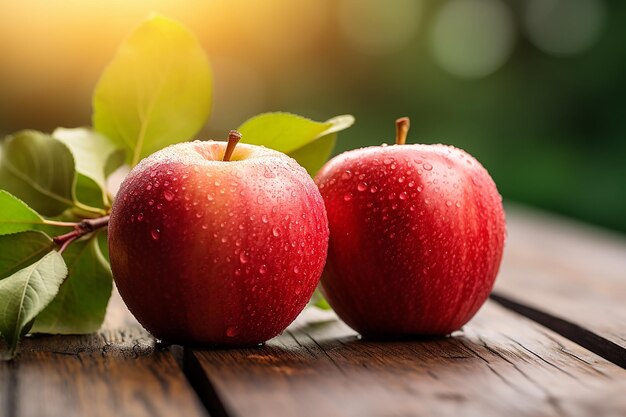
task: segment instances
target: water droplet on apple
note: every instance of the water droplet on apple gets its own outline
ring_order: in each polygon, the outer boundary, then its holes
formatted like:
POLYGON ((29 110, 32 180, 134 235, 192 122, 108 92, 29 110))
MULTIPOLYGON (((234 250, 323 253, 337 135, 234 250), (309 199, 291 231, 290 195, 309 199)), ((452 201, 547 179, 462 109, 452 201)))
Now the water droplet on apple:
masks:
POLYGON ((446 204, 447 207, 451 207, 453 205, 452 201, 448 200, 447 200, 445 204, 446 204))
POLYGON ((294 291, 296 295, 299 295, 301 293, 301 289, 300 287, 296 287, 294 291))
POLYGON ((423 187, 424 186, 420 185, 417 187, 417 191, 419 192, 422 192, 423 191, 423 187))
POLYGON ((268 221, 268 217, 265 215, 263 215, 261 219, 264 224, 267 224, 269 220, 268 221))
POLYGON ((393 161, 393 159, 389 158, 384 158, 383 163, 385 165, 390 165, 393 161))
POLYGON ((296 275, 297 274, 299 273, 299 268, 296 264, 296 266, 294 266, 293 271, 296 275))
MULTIPOLYGON (((212 193, 208 193, 206 197, 208 201, 213 201, 214 199, 214 194, 212 193)), ((187 197, 186 195, 185 198, 187 197)))
POLYGON ((389 145, 387 143, 383 143, 382 142, 381 147, 386 147, 389 145))
POLYGON ((347 170, 343 172, 341 178, 344 180, 350 180, 352 177, 352 172, 348 170, 347 170))
POLYGON ((266 166, 265 168, 264 175, 265 178, 273 178, 277 176, 272 172, 270 168, 266 166))
POLYGON ((262 264, 259 268, 259 273, 261 274, 265 274, 267 271, 267 266, 264 264, 262 264))
POLYGON ((149 183, 148 185, 147 183, 146 190, 150 191, 152 188, 152 184, 149 183))
POLYGON ((414 181, 410 181, 408 184, 409 189, 410 188, 414 187, 415 183, 414 181))
POLYGON ((406 191, 402 191, 404 192, 400 193, 399 198, 402 200, 406 200, 408 197, 408 195, 406 191))
POLYGON ((349 193, 344 194, 344 201, 350 201, 353 197, 352 193, 348 192, 349 193))
POLYGON ((461 203, 457 201, 455 204, 456 207, 459 208, 461 207, 461 203))
POLYGON ((398 183, 403 183, 405 180, 405 178, 406 177, 402 176, 398 178, 398 183))
POLYGON ((143 219, 144 217, 144 214, 142 213, 140 213, 137 215, 137 219, 140 223, 143 219))
POLYGON ((158 229, 152 229, 151 232, 151 238, 154 240, 159 240, 160 236, 160 230, 158 229))
POLYGON ((172 201, 174 199, 175 195, 171 190, 165 190, 163 193, 163 197, 168 201, 172 201))
POLYGON ((378 188, 374 185, 373 184, 370 188, 370 192, 372 193, 376 193, 378 190, 378 188))
POLYGON ((433 167, 429 162, 428 164, 427 162, 423 164, 423 166, 424 170, 429 171, 430 171, 434 168, 433 167))
POLYGON ((228 326, 226 330, 226 333, 227 337, 235 337, 238 333, 238 331, 236 327, 232 326, 228 326))
POLYGON ((272 230, 272 232, 274 237, 278 237, 280 234, 280 228, 278 227, 274 227, 272 230))
POLYGON ((246 251, 242 251, 239 256, 239 259, 242 264, 244 264, 246 263, 250 260, 250 256, 248 252, 246 251))

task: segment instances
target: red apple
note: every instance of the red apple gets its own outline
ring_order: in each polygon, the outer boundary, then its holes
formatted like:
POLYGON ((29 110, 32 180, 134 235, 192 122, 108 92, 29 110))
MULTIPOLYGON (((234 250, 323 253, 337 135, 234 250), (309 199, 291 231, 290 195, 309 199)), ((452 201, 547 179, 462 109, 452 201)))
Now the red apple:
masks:
POLYGON ((226 142, 196 142, 173 145, 148 157, 133 169, 122 184, 112 209, 109 227, 109 245, 111 265, 116 284, 124 301, 140 323, 156 337, 169 342, 224 345, 249 345, 261 343, 281 333, 303 309, 319 281, 327 253, 328 227, 323 201, 313 180, 296 161, 282 153, 262 147, 242 144, 235 147, 239 133, 232 131, 227 149, 226 142))
POLYGON ((331 306, 346 323, 365 336, 382 337, 396 337, 416 335, 444 335, 458 329, 473 317, 490 293, 500 265, 505 237, 505 218, 501 198, 491 177, 476 159, 460 149, 444 145, 404 145, 409 119, 398 119, 397 145, 391 146, 376 146, 346 152, 329 161, 315 178, 326 205, 330 231, 329 253, 322 279, 323 291, 331 306))

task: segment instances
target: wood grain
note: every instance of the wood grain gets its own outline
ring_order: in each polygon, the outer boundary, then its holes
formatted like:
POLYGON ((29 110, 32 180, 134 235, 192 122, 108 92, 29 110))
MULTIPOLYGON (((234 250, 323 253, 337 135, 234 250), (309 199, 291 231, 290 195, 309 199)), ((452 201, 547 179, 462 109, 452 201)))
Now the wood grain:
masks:
POLYGON ((307 323, 296 324, 280 337, 271 341, 264 348, 240 350, 185 351, 186 369, 200 367, 206 380, 196 379, 194 384, 210 384, 197 390, 215 394, 222 402, 222 409, 215 414, 241 417, 284 415, 313 416, 483 416, 487 415, 542 416, 626 416, 626 371, 617 367, 529 320, 510 312, 490 301, 464 330, 450 338, 396 342, 361 341, 354 332, 338 321, 323 324, 307 323))
POLYGON ((561 218, 519 207, 508 207, 507 212, 508 234, 502 267, 495 289, 498 294, 563 319, 593 332, 625 349, 623 354, 626 359, 626 237, 561 218))
MULTIPOLYGON (((19 357, 11 363, 0 362, 0 416, 15 417, 82 416, 207 416, 207 408, 212 417, 284 416, 592 416, 626 416, 626 371, 542 326, 490 301, 462 331, 448 338, 383 342, 362 340, 333 315, 313 316, 311 310, 299 318, 283 335, 256 349, 228 350, 184 350, 184 375, 171 349, 159 349, 115 295, 103 331, 89 336, 28 338, 22 343, 19 357), (201 395, 204 408, 191 386, 201 395)), ((621 237, 515 207, 508 209, 509 234, 503 266, 495 289, 502 295, 570 324, 614 343, 621 352, 626 345, 626 309, 622 306, 626 293, 626 241, 621 237)))
POLYGON ((184 376, 171 351, 155 349, 155 342, 130 315, 116 294, 111 302, 105 326, 98 334, 83 336, 53 336, 28 338, 21 343, 19 356, 12 362, 0 364, 0 381, 2 385, 0 396, 0 414, 9 417, 88 416, 206 416, 206 412, 184 376))

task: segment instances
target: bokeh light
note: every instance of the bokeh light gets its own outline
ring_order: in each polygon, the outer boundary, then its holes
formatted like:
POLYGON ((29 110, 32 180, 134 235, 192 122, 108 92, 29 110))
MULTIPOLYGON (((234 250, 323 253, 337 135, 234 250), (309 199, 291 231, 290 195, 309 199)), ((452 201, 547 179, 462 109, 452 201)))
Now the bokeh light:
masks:
POLYGON ((556 55, 571 55, 580 53, 591 47, 599 37, 606 22, 606 7, 602 0, 528 0, 523 3, 525 8, 524 19, 524 25, 530 39, 537 47, 545 52, 556 55))
POLYGON ((448 143, 471 152, 490 171, 505 199, 536 205, 626 232, 626 193, 624 189, 626 149, 626 48, 626 1, 585 0, 320 0, 301 2, 290 0, 88 0, 0 0, 0 136, 28 127, 49 132, 58 127, 88 126, 91 122, 91 93, 102 71, 125 36, 153 10, 180 21, 196 34, 208 54, 215 75, 213 115, 196 138, 220 138, 252 115, 268 111, 290 111, 321 121, 345 112, 356 115, 356 125, 339 135, 336 152, 392 141, 395 117, 411 116, 410 143, 448 143))
POLYGON ((354 48, 363 53, 375 55, 392 53, 404 47, 410 42, 417 31, 422 11, 422 0, 391 0, 387 1, 369 0, 339 0, 337 13, 339 26, 345 38, 354 48))
POLYGON ((211 60, 214 76, 214 87, 212 129, 218 131, 226 131, 237 128, 243 121, 257 113, 258 109, 267 108, 267 85, 261 72, 250 66, 240 62, 225 58, 211 60))
POLYGON ((435 58, 441 67, 452 74, 464 78, 479 78, 484 77, 494 72, 504 64, 513 51, 515 35, 512 15, 507 6, 499 0, 452 0, 443 6, 436 17, 432 30, 432 48, 435 58))

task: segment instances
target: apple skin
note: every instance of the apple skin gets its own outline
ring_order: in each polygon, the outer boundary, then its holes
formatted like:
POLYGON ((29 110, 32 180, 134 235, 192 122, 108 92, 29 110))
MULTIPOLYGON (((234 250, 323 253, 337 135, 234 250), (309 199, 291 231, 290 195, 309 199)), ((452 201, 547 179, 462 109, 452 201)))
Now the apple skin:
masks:
POLYGON ((109 226, 109 246, 111 266, 117 287, 125 303, 141 324, 157 338, 174 343, 241 346, 259 344, 281 333, 305 307, 319 281, 326 257, 329 233, 324 204, 316 185, 308 174, 296 161, 282 153, 262 147, 243 144, 237 146, 230 161, 221 161, 226 146, 225 142, 197 141, 170 146, 142 160, 123 181, 112 208, 109 226))
POLYGON ((336 313, 351 327, 363 335, 376 338, 391 338, 427 335, 446 335, 458 329, 471 319, 485 301, 493 286, 501 261, 505 236, 505 219, 501 196, 488 172, 469 154, 456 148, 443 145, 395 145, 364 148, 343 153, 328 162, 315 178, 326 205, 330 231, 329 249, 326 266, 321 280, 324 294, 336 313))

